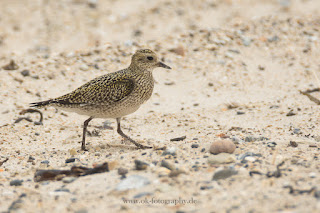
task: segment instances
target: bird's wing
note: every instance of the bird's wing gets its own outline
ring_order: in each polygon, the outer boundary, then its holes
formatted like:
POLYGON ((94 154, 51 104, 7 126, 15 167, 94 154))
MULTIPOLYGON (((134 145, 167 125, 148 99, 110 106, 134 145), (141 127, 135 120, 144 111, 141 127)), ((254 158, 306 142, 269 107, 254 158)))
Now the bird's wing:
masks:
POLYGON ((115 76, 105 75, 107 76, 102 76, 92 80, 72 92, 52 100, 51 103, 66 104, 94 104, 92 105, 99 104, 108 104, 120 101, 127 97, 134 90, 135 86, 135 80, 130 78, 126 78, 122 76, 115 76))

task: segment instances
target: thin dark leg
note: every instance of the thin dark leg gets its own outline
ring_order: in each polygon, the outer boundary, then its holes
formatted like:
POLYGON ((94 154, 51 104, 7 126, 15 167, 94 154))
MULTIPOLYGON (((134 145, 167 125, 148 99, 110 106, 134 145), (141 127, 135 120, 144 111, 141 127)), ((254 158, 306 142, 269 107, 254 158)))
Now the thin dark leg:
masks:
POLYGON ((152 148, 153 147, 145 146, 143 145, 138 143, 122 132, 121 128, 120 121, 121 118, 117 118, 116 121, 117 119, 117 130, 118 134, 122 136, 124 138, 128 140, 134 144, 139 148, 144 149, 148 148, 152 148))
POLYGON ((85 148, 85 139, 86 135, 87 127, 89 123, 93 118, 94 117, 92 117, 88 118, 87 120, 85 120, 83 128, 83 132, 82 143, 81 150, 83 150, 87 151, 85 148))

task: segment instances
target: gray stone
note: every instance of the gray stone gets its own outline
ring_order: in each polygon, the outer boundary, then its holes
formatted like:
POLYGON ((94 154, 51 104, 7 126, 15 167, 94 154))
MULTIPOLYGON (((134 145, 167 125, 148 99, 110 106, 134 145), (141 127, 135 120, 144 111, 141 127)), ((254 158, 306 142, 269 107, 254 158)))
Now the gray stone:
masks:
POLYGON ((162 160, 161 163, 161 167, 164 167, 172 171, 173 170, 175 170, 175 166, 164 160, 162 160))
POLYGON ((74 182, 77 178, 73 177, 65 177, 62 179, 63 183, 70 183, 74 182))
POLYGON ((212 180, 216 180, 225 179, 230 177, 238 173, 235 169, 231 168, 225 168, 227 169, 223 169, 215 172, 213 176, 212 180))
POLYGON ((124 179, 116 186, 116 190, 121 191, 123 191, 131 189, 137 189, 147 185, 150 184, 150 181, 145 177, 138 175, 132 175, 124 179))
POLYGON ((221 153, 217 155, 213 155, 209 156, 208 161, 209 164, 224 164, 231 163, 235 162, 236 159, 234 155, 233 154, 225 153, 221 153))
POLYGON ((166 155, 170 155, 175 156, 176 154, 176 150, 178 150, 174 147, 171 147, 167 149, 163 152, 163 154, 161 155, 165 156, 166 155))
POLYGON ((14 180, 10 181, 10 186, 21 186, 23 182, 23 180, 15 179, 17 180, 14 180))

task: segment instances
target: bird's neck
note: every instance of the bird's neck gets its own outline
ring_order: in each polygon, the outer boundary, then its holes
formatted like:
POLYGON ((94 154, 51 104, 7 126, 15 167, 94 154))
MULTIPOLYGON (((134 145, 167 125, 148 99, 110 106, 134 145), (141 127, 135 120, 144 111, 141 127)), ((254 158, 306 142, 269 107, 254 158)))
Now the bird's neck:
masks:
POLYGON ((140 67, 139 65, 139 67, 132 64, 131 64, 128 69, 132 72, 139 74, 142 74, 151 73, 152 76, 152 70, 154 69, 147 67, 140 67))

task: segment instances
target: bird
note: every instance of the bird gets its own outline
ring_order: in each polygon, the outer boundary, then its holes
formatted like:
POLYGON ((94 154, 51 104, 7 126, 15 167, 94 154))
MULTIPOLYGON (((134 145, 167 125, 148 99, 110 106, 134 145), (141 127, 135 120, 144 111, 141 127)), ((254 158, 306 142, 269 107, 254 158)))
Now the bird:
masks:
POLYGON ((142 149, 152 148, 153 147, 143 145, 137 142, 128 136, 122 131, 120 122, 122 117, 133 113, 138 110, 140 106, 150 98, 152 94, 154 86, 154 80, 152 72, 155 68, 161 67, 167 69, 172 69, 168 65, 164 64, 157 56, 155 52, 149 49, 138 49, 132 56, 129 67, 118 71, 109 73, 93 79, 71 92, 56 98, 50 99, 45 101, 30 103, 30 107, 40 108, 50 106, 66 111, 75 112, 81 115, 89 116, 88 120, 84 120, 81 150, 88 151, 85 144, 86 138, 87 127, 90 121, 95 118, 116 119, 117 125, 117 133, 125 139, 134 144, 137 148, 142 149))

